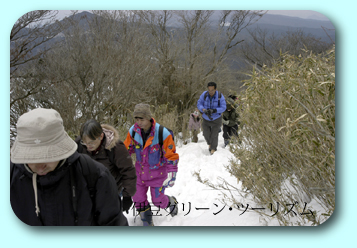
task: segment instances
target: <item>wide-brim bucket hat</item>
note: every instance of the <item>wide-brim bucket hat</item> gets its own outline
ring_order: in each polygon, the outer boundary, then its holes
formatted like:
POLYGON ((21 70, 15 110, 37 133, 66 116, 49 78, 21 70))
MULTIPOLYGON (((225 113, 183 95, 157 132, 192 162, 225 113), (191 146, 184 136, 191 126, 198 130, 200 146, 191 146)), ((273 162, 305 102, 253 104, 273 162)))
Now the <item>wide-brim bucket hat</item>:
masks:
POLYGON ((11 161, 14 163, 39 163, 54 162, 62 160, 74 154, 77 149, 77 145, 72 138, 70 138, 64 129, 63 121, 60 115, 56 110, 50 109, 38 108, 24 114, 18 119, 17 126, 17 137, 11 149, 11 161))

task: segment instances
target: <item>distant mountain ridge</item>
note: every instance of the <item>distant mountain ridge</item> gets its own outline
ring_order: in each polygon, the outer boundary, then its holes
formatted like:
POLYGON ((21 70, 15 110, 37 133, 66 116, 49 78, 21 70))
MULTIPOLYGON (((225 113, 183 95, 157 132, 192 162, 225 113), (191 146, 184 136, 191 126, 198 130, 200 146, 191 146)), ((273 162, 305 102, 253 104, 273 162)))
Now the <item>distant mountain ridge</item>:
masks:
POLYGON ((325 21, 313 19, 306 19, 297 17, 293 17, 278 15, 269 14, 265 14, 257 23, 261 23, 275 25, 281 26, 298 27, 317 28, 321 28, 321 25, 322 26, 329 29, 334 29, 334 26, 331 21, 325 21))
MULTIPOLYGON (((258 27, 261 29, 266 30, 269 34, 273 33, 276 35, 284 34, 282 33, 289 31, 293 32, 297 30, 302 30, 306 34, 310 34, 322 41, 330 43, 331 41, 335 42, 335 29, 333 25, 330 21, 324 21, 313 19, 304 19, 302 18, 285 16, 281 15, 265 14, 262 18, 252 25, 248 27, 249 30, 253 30, 258 27)), ((87 21, 95 17, 96 15, 87 11, 82 12, 78 13, 71 17, 78 21, 80 26, 85 32, 89 27, 87 21)), ((46 43, 46 46, 50 46, 54 43, 60 41, 64 39, 64 35, 61 33, 52 40, 46 43)), ((219 19, 220 14, 218 10, 214 10, 211 21, 217 23, 219 19)), ((250 36, 246 28, 240 35, 240 39, 245 39, 249 40, 250 36)), ((177 18, 173 18, 168 25, 174 28, 179 28, 177 18)), ((24 28, 19 35, 26 35, 28 28, 24 28)), ((33 50, 34 54, 39 49, 40 49, 44 46, 42 44, 33 50)), ((12 42, 10 45, 11 46, 15 45, 12 42)), ((61 23, 64 19, 60 21, 61 23)))

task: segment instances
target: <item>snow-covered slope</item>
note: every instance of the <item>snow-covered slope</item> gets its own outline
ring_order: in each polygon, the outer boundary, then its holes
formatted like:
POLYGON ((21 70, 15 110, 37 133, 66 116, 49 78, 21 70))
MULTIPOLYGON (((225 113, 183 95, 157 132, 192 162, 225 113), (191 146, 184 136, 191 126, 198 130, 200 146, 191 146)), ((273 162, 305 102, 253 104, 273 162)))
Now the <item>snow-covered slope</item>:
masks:
MULTIPOLYGON (((176 197, 179 203, 178 206, 179 212, 177 216, 173 217, 164 209, 159 209, 152 204, 153 219, 155 226, 278 226, 279 222, 274 215, 280 214, 289 214, 281 210, 276 212, 277 203, 271 203, 272 210, 268 207, 270 203, 263 206, 256 204, 252 196, 248 194, 243 197, 241 183, 225 169, 225 165, 229 165, 229 160, 235 158, 228 148, 223 148, 224 141, 222 135, 222 131, 219 135, 218 150, 211 156, 208 150, 208 147, 201 132, 198 136, 198 143, 189 143, 185 145, 178 144, 177 151, 180 157, 176 183, 174 187, 166 189, 165 193, 176 197), (223 179, 236 190, 231 191, 225 190, 216 190, 198 181, 197 174, 202 182, 207 181, 214 185, 221 184, 223 179), (234 204, 226 199, 225 203, 222 202, 225 194, 229 196, 234 195, 234 199, 240 204, 234 204), (267 216, 263 217, 258 211, 262 212, 267 216)), ((281 204, 291 204, 290 220, 292 225, 298 225, 298 221, 302 225, 312 225, 308 222, 302 224, 299 216, 302 212, 309 213, 309 209, 316 211, 319 216, 326 211, 321 206, 315 199, 310 199, 303 212, 304 204, 293 206, 293 203, 278 203, 281 204)), ((129 214, 125 214, 128 219, 130 226, 141 226, 142 222, 134 209, 132 209, 129 214)), ((150 203, 151 198, 150 193, 148 193, 148 199, 150 203)), ((290 187, 287 181, 285 187, 290 187)), ((322 216, 323 221, 327 218, 322 216)))
MULTIPOLYGON (((208 180, 213 184, 217 184, 223 182, 218 178, 223 178, 228 182, 239 189, 240 185, 235 177, 231 176, 223 166, 229 164, 229 159, 233 157, 228 148, 223 148, 224 140, 220 132, 218 149, 213 155, 209 155, 208 147, 201 133, 200 134, 198 143, 190 143, 176 148, 180 156, 179 169, 174 187, 166 189, 166 194, 175 196, 179 203, 179 212, 177 216, 173 217, 163 209, 159 209, 152 204, 151 205, 153 213, 153 218, 155 226, 251 226, 264 225, 261 221, 258 213, 251 210, 244 211, 246 204, 238 210, 222 203, 223 194, 219 190, 215 190, 198 181, 194 174, 199 173, 200 177, 203 181, 208 180)), ((133 217, 137 214, 133 209, 126 215, 131 226, 142 226, 139 216, 133 217)), ((272 220, 268 225, 278 225, 277 221, 272 220)), ((247 199, 241 199, 241 202, 247 202, 247 199)), ((250 204, 249 207, 255 207, 250 204)), ((151 199, 149 195, 147 199, 151 199)))

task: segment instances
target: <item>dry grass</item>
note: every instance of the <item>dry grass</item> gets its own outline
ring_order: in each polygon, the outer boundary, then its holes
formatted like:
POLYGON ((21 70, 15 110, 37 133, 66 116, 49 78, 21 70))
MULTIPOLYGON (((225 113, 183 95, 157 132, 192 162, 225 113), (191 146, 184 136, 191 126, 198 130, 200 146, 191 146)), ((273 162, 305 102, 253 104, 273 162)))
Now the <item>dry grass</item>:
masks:
MULTIPOLYGON (((283 55, 281 61, 270 68, 266 68, 262 71, 253 71, 250 79, 244 84, 247 89, 241 97, 244 102, 244 109, 240 111, 241 121, 244 126, 239 136, 245 140, 244 145, 235 142, 231 149, 237 159, 228 166, 229 172, 241 181, 246 191, 254 195, 256 202, 266 206, 270 203, 279 202, 283 205, 297 201, 300 207, 314 198, 326 212, 321 216, 302 215, 300 225, 308 220, 314 225, 322 223, 327 217, 331 215, 335 207, 335 48, 325 54, 315 55, 305 50, 299 57, 283 55)), ((292 225, 287 215, 276 215, 282 225, 292 225)))

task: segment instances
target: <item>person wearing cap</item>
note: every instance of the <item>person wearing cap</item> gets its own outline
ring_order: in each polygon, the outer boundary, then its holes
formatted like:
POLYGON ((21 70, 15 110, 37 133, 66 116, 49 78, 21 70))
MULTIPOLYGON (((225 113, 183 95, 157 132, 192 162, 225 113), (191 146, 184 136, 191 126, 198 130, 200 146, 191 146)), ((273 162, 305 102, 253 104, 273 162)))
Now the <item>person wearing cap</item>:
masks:
POLYGON ((63 121, 57 110, 38 108, 23 114, 17 121, 17 137, 11 149, 10 162, 10 202, 15 215, 24 223, 33 226, 68 226, 111 225, 116 226, 129 224, 122 212, 114 179, 107 168, 87 156, 77 152, 77 145, 64 130, 63 121))
POLYGON ((176 179, 176 175, 178 168, 179 155, 176 153, 176 149, 173 137, 168 129, 164 128, 162 133, 163 144, 161 148, 159 141, 160 126, 152 116, 149 105, 141 103, 135 106, 133 116, 135 120, 135 124, 130 128, 124 143, 130 154, 136 153, 136 161, 135 165, 137 177, 137 191, 133 197, 134 204, 136 209, 139 213, 144 226, 153 226, 154 224, 152 219, 151 206, 147 198, 147 192, 150 188, 152 203, 160 209, 164 209, 174 216, 178 214, 178 203, 175 197, 165 195, 165 189, 169 187, 173 187, 176 179))
POLYGON ((217 90, 217 86, 215 82, 209 82, 207 85, 207 91, 203 92, 197 102, 197 106, 198 110, 202 113, 202 125, 203 135, 208 146, 208 150, 212 156, 217 149, 218 143, 218 138, 220 130, 222 123, 222 114, 226 109, 226 102, 224 97, 222 93, 217 90))
POLYGON ((198 110, 197 109, 192 113, 190 115, 189 123, 188 125, 188 129, 191 131, 192 135, 192 142, 196 143, 198 142, 198 138, 197 136, 200 130, 201 124, 201 118, 200 118, 198 110))
POLYGON ((80 132, 80 136, 77 137, 75 141, 77 143, 78 147, 77 151, 88 155, 93 159, 101 163, 108 168, 111 173, 116 180, 119 196, 123 198, 122 201, 123 211, 128 212, 133 203, 132 198, 136 191, 136 174, 131 157, 123 143, 119 138, 119 133, 113 126, 106 124, 101 124, 94 119, 90 119, 81 126, 80 132))

